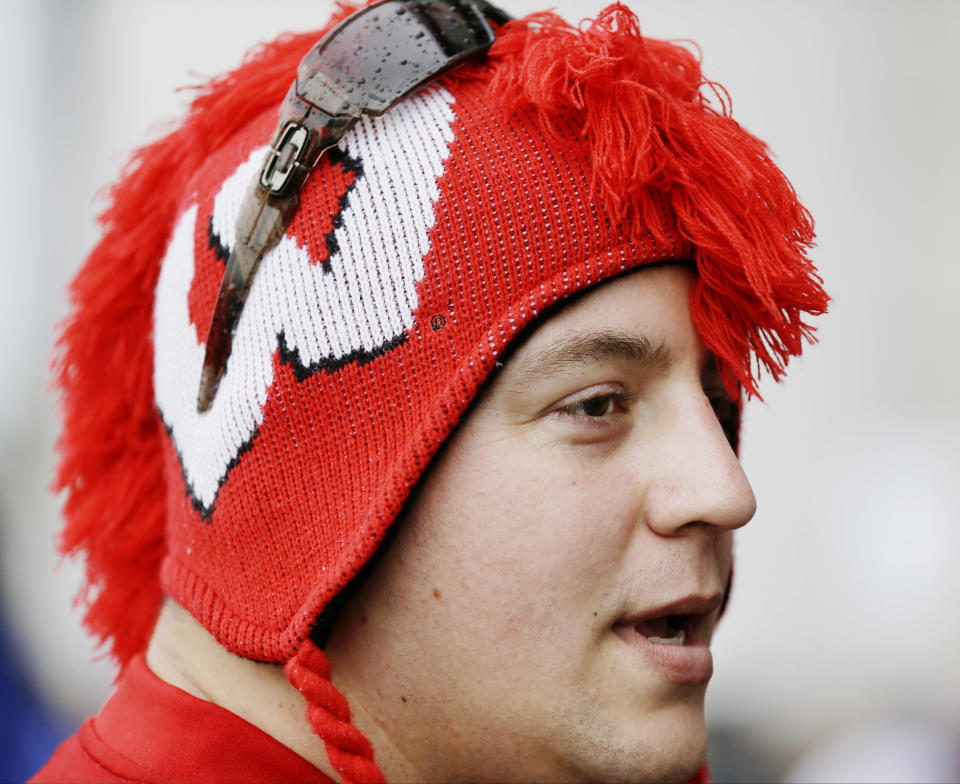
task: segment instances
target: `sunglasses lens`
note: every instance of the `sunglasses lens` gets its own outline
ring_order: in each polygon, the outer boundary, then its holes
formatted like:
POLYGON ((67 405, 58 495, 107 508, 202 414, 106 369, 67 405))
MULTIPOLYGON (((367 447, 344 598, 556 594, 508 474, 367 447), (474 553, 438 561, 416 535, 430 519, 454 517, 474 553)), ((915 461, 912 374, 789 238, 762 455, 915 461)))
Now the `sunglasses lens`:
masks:
POLYGON ((481 11, 471 3, 412 2, 401 0, 389 0, 363 10, 329 33, 304 59, 298 71, 297 93, 304 100, 333 116, 383 113, 412 90, 491 45, 495 34, 481 11))

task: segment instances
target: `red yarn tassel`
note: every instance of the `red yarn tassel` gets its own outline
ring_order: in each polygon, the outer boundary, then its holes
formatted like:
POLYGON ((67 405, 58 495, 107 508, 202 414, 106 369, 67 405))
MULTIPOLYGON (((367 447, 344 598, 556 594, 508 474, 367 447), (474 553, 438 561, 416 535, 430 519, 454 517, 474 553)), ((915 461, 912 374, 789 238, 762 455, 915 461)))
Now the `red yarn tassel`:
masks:
POLYGON ((384 777, 374 761, 373 747, 365 737, 350 721, 351 715, 347 701, 331 682, 329 663, 323 651, 308 639, 303 643, 295 656, 285 666, 285 673, 290 683, 306 698, 308 705, 308 719, 314 732, 324 740, 330 762, 339 773, 344 784, 352 784, 356 782, 385 782, 384 777))

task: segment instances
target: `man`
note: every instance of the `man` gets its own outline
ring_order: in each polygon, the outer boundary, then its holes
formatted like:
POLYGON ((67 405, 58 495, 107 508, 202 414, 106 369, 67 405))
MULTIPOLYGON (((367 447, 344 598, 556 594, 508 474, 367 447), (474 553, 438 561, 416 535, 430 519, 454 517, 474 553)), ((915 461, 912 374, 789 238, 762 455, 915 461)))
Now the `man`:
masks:
POLYGON ((616 5, 579 30, 548 14, 512 21, 484 3, 384 4, 352 17, 314 49, 317 34, 280 39, 202 92, 180 129, 140 153, 105 218, 106 234, 74 284, 75 315, 64 331, 59 368, 65 411, 60 480, 68 492, 64 549, 85 552, 93 595, 86 618, 124 668, 116 694, 52 759, 36 780, 681 781, 704 776, 703 696, 713 668, 708 646, 729 587, 732 531, 750 520, 755 499, 735 456, 740 390, 753 394, 761 367, 778 377, 812 331, 803 318, 823 311, 828 300, 805 253, 814 238, 810 218, 759 142, 706 100, 697 61, 682 47, 641 37, 634 15, 616 5), (353 103, 386 112, 341 119, 335 110, 353 103))

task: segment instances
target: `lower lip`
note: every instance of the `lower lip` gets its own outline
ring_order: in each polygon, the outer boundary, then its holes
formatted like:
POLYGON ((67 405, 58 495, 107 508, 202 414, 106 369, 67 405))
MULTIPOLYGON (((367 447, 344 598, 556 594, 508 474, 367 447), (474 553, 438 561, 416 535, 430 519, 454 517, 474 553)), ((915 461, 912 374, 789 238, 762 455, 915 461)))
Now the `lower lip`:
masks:
POLYGON ((633 648, 637 650, 648 666, 662 674, 669 681, 679 684, 707 684, 713 673, 713 659, 709 647, 689 634, 684 645, 671 645, 652 642, 633 627, 619 625, 614 628, 617 635, 633 648))

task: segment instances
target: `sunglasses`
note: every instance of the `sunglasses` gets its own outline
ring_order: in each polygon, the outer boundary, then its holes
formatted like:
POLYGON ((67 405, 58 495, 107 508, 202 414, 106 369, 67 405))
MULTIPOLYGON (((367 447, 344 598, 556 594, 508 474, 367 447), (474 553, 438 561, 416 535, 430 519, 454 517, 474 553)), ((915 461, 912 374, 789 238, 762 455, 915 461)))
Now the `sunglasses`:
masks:
POLYGON ((491 22, 503 26, 511 17, 483 0, 380 0, 348 17, 321 39, 302 60, 279 113, 279 125, 261 170, 249 187, 239 213, 236 238, 225 269, 208 332, 197 406, 201 414, 211 407, 229 357, 234 333, 260 261, 280 241, 298 209, 300 191, 325 151, 337 145, 363 115, 382 115, 412 92, 467 61, 484 55, 496 38, 491 22))

